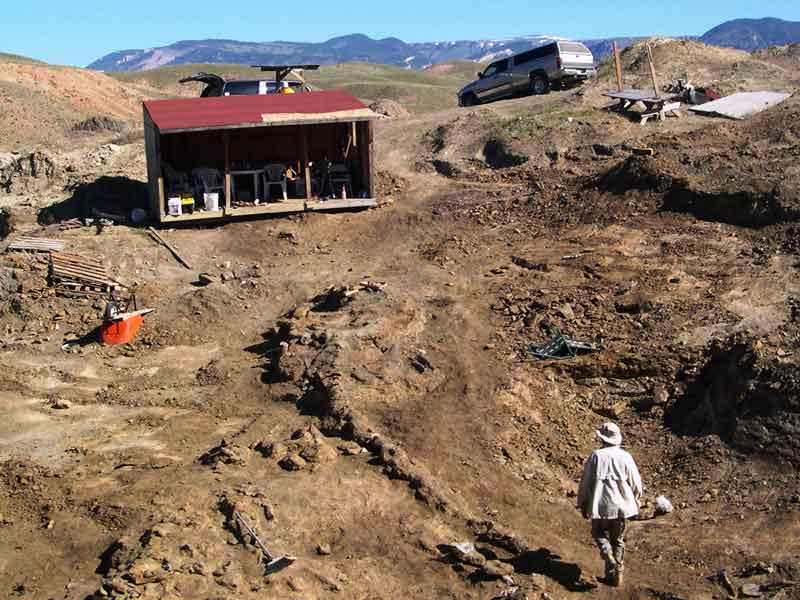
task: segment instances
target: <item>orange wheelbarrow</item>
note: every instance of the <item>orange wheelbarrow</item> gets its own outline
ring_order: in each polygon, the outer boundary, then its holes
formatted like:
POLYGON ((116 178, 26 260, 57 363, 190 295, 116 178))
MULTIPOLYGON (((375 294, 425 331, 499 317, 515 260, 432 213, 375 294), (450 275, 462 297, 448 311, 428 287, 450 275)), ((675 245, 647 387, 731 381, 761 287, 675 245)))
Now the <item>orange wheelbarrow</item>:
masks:
POLYGON ((142 325, 146 315, 152 313, 154 309, 145 309, 132 312, 116 314, 112 316, 107 317, 100 329, 100 339, 103 344, 108 345, 117 345, 130 343, 135 337, 142 325))

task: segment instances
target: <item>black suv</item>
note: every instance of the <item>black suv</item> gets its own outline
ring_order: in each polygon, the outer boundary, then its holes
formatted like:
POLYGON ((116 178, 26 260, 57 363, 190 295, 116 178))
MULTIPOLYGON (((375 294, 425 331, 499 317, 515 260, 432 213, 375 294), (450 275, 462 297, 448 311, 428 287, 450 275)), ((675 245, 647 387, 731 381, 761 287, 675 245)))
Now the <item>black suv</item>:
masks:
MULTIPOLYGON (((183 84, 197 82, 204 83, 206 87, 202 90, 201 97, 235 96, 244 95, 265 95, 279 92, 282 84, 272 80, 263 79, 259 80, 237 80, 227 81, 219 75, 206 73, 200 73, 182 79, 178 82, 183 84)), ((302 92, 303 82, 286 79, 290 87, 297 92, 302 92)))

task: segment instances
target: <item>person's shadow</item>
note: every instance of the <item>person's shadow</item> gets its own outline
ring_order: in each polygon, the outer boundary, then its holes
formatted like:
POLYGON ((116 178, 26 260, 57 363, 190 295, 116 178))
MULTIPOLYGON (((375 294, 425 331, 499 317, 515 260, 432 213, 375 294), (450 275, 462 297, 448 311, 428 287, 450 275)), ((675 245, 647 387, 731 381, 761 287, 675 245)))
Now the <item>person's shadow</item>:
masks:
POLYGON ((538 550, 529 550, 508 561, 514 566, 516 572, 522 574, 541 574, 557 582, 569 591, 574 592, 585 592, 595 588, 597 586, 582 577, 582 569, 576 564, 563 561, 560 556, 554 554, 545 547, 538 550))

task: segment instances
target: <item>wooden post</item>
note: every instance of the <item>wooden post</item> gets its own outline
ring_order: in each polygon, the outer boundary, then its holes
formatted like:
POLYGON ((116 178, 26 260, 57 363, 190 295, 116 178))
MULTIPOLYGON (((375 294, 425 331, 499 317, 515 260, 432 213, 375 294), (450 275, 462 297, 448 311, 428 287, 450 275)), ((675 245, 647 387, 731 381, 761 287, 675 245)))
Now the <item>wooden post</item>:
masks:
POLYGON ((374 157, 374 125, 372 120, 369 121, 367 121, 367 138, 366 149, 367 171, 369 180, 368 185, 368 193, 369 197, 375 199, 376 183, 374 157))
POLYGON ((660 91, 657 80, 652 51, 651 45, 648 43, 646 47, 647 49, 648 60, 650 68, 655 97, 658 98, 661 96, 660 91))
POLYGON ((167 211, 166 196, 165 192, 164 179, 160 174, 157 180, 158 192, 158 200, 160 207, 157 218, 158 222, 163 221, 162 217, 167 211))
POLYGON ((621 63, 618 45, 616 41, 613 41, 613 49, 616 77, 618 86, 618 90, 620 93, 624 91, 624 87, 623 83, 622 74, 621 63))
POLYGON ((228 130, 222 132, 223 139, 224 155, 225 181, 225 213, 230 215, 232 204, 232 184, 230 158, 230 138, 228 130))
POLYGON ((309 140, 308 125, 303 126, 303 156, 306 187, 306 201, 309 202, 312 200, 312 191, 311 174, 309 160, 309 140))
POLYGON ((161 135, 160 130, 156 128, 155 133, 155 156, 157 179, 157 196, 159 207, 157 214, 157 221, 162 223, 164 215, 168 212, 165 186, 164 183, 161 144, 161 135))

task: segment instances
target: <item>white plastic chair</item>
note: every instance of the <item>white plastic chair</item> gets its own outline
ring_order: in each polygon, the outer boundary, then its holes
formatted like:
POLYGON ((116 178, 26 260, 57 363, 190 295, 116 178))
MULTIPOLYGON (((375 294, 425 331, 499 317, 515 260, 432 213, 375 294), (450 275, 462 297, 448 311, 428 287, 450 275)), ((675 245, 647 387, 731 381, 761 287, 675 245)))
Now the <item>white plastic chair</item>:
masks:
POLYGON ((265 167, 262 177, 265 199, 267 202, 271 198, 270 187, 280 187, 284 201, 288 200, 287 188, 286 167, 280 164, 270 164, 265 167))

